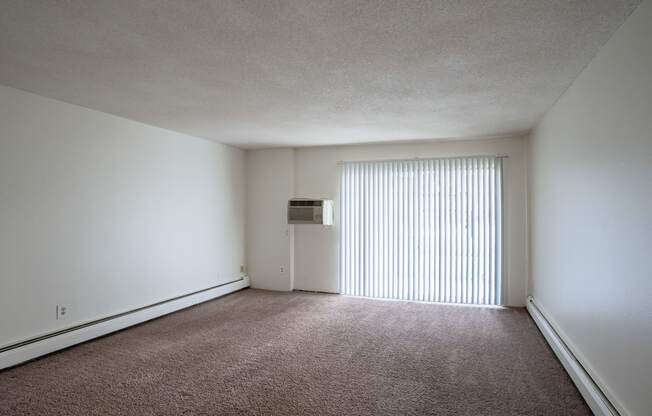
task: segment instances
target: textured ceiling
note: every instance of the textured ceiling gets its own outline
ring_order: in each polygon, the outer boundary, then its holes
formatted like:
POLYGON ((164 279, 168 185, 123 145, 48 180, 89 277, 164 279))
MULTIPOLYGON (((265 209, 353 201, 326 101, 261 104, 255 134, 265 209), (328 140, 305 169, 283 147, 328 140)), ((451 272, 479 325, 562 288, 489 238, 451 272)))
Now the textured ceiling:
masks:
POLYGON ((636 0, 578 0, 324 1, 128 0, 90 1, 0 0, 0 83, 75 104, 189 134, 243 147, 304 145, 447 138, 462 138, 517 134, 531 129, 640 1, 636 0))

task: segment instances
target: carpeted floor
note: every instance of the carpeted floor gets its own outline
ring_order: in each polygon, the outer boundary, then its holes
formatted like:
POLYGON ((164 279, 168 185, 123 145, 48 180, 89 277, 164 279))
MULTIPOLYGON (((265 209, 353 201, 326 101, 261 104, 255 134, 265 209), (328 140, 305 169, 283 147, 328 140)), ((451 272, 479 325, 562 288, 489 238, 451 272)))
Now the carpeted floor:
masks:
POLYGON ((0 373, 0 415, 9 415, 453 415, 591 415, 589 410, 524 309, 501 309, 373 300, 323 294, 270 292, 250 289, 84 344, 0 373))

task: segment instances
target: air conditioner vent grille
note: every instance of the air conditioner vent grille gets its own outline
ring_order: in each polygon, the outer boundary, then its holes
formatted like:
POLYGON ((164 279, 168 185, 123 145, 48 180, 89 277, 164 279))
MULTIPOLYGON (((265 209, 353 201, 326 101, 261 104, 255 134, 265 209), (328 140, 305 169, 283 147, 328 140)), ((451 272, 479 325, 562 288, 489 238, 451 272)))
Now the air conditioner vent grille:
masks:
POLYGON ((287 216, 289 224, 311 224, 332 225, 333 221, 333 201, 326 199, 292 199, 288 201, 287 216))

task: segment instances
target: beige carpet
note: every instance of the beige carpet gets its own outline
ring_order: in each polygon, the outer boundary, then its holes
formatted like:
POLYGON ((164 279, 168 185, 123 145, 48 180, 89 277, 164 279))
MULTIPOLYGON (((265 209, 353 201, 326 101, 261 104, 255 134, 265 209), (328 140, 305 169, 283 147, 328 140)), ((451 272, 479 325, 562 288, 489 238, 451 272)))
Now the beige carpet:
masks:
POLYGON ((0 373, 0 415, 467 415, 591 415, 587 407, 524 309, 498 309, 372 300, 322 294, 269 292, 249 289, 4 371, 0 373))

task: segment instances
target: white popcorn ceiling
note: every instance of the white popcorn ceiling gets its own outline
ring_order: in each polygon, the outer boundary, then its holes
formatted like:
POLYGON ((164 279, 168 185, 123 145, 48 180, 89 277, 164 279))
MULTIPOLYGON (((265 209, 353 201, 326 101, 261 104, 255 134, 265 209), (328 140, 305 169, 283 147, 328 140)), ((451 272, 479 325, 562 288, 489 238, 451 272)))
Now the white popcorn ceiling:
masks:
POLYGON ((639 0, 584 0, 328 1, 125 0, 91 1, 0 0, 0 83, 63 101, 188 134, 246 148, 428 139, 455 139, 521 134, 532 128, 637 5, 639 0))

